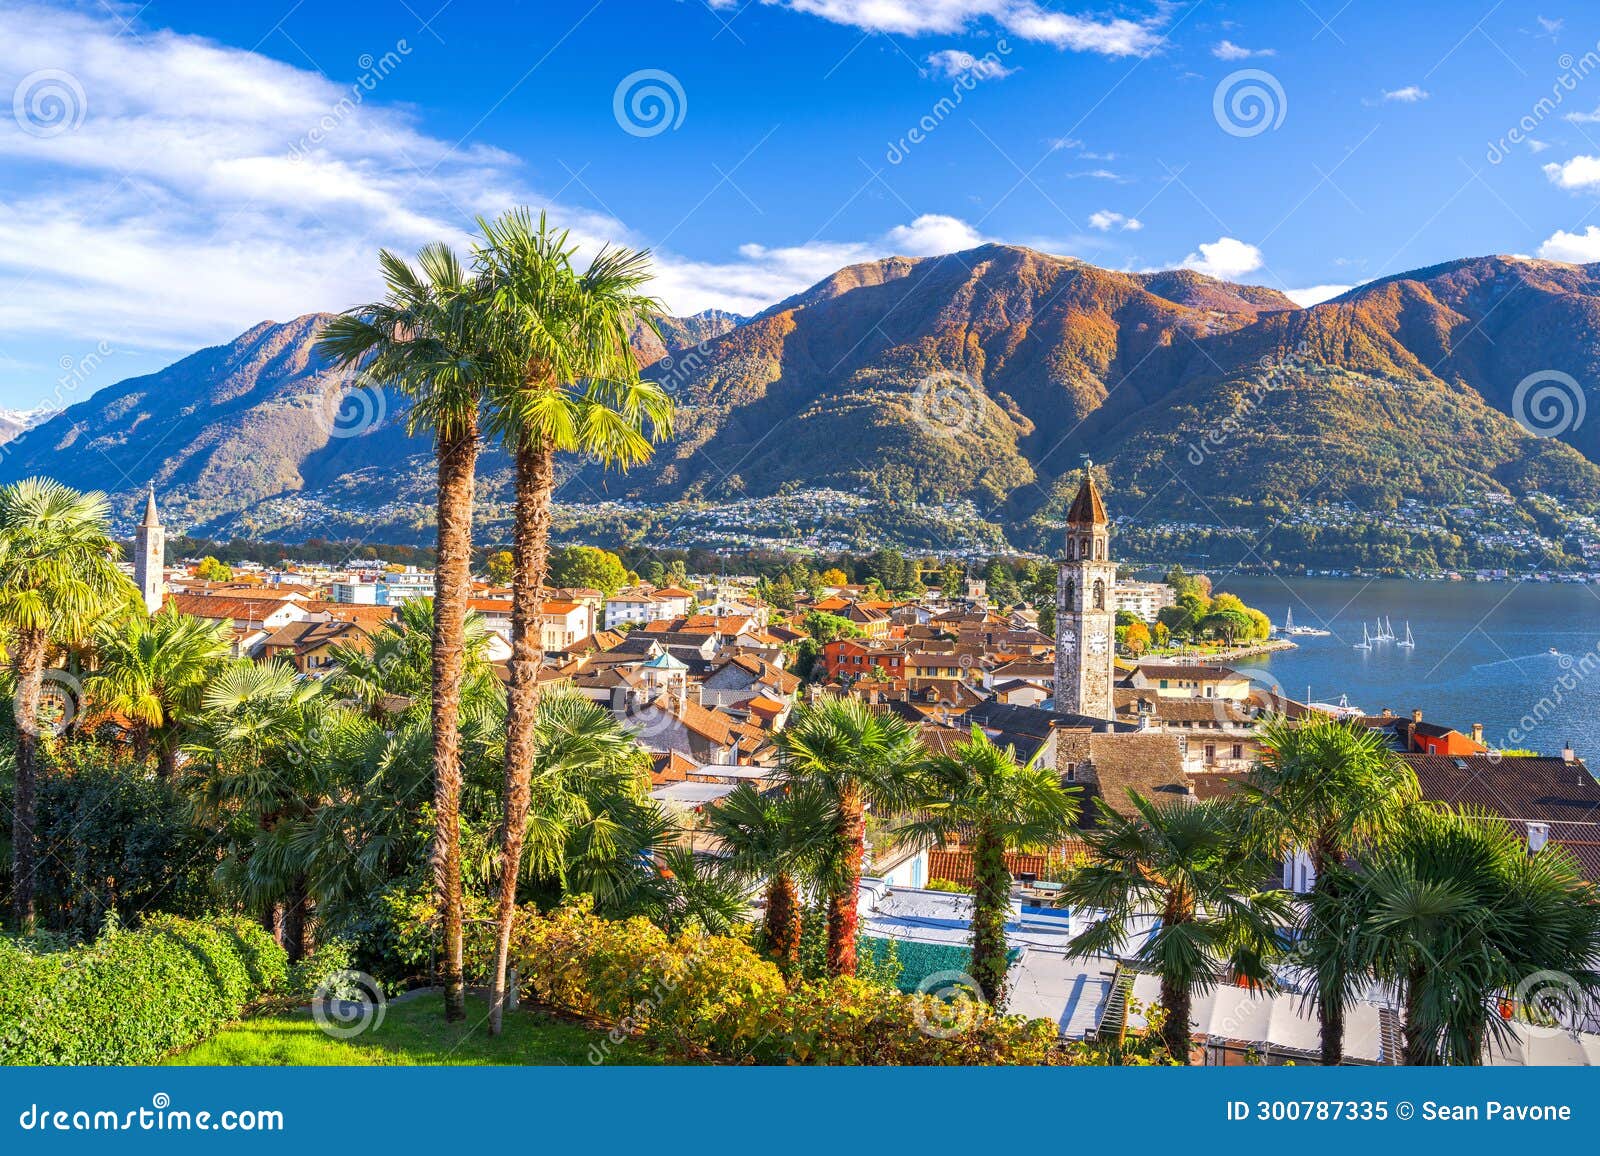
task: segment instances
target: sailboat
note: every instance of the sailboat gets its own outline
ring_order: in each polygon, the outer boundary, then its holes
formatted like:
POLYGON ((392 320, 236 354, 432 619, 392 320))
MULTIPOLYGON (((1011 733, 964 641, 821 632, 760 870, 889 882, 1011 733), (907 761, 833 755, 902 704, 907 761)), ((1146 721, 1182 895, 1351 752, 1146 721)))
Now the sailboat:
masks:
POLYGON ((1285 636, 1326 637, 1330 632, 1326 630, 1309 626, 1298 626, 1293 623, 1292 608, 1287 608, 1285 616, 1284 625, 1280 633, 1285 636))
POLYGON ((1353 644, 1353 649, 1368 651, 1372 650, 1372 644, 1367 625, 1363 622, 1363 640, 1359 643, 1353 644))
POLYGON ((1394 634, 1381 615, 1375 621, 1372 641, 1383 643, 1394 641, 1394 634))
POLYGON ((1415 645, 1408 619, 1405 624, 1405 636, 1396 645, 1402 648, 1413 649, 1415 645))

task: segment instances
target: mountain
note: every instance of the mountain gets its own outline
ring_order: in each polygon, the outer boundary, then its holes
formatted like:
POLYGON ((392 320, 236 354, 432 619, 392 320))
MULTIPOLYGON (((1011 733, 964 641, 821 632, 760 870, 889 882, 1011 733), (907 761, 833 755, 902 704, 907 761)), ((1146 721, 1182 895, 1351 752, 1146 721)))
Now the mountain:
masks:
POLYGON ((47 403, 28 410, 16 410, 0 407, 0 444, 8 443, 23 433, 46 420, 57 411, 57 406, 47 403))
MULTIPOLYGON (((1462 260, 1377 281, 1305 310, 1272 289, 1226 283, 1186 270, 1128 274, 1022 248, 992 244, 941 257, 888 259, 850 266, 750 319, 711 311, 634 333, 641 362, 679 401, 678 433, 650 465, 624 477, 569 463, 559 526, 594 537, 747 545, 768 541, 858 547, 885 540, 935 550, 1052 549, 1067 493, 1087 457, 1102 474, 1129 551, 1270 564, 1348 558, 1370 564, 1576 563, 1600 501, 1600 425, 1581 421, 1582 385, 1600 374, 1600 268, 1496 256, 1462 260)), ((16 439, 0 469, 0 480, 44 472, 113 492, 126 516, 136 495, 153 477, 170 522, 215 534, 422 539, 430 529, 428 445, 405 435, 403 400, 347 398, 311 348, 321 315, 265 324, 155 374, 110 387, 16 439)), ((505 460, 492 449, 483 458, 483 517, 492 537, 508 516, 505 460)))

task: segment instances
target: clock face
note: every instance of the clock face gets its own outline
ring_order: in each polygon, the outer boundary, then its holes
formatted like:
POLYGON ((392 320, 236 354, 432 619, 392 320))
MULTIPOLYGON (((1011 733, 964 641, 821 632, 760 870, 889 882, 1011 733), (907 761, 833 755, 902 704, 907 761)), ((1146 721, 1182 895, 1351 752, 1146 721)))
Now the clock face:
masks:
POLYGON ((1069 652, 1075 651, 1077 643, 1075 632, 1069 629, 1061 633, 1059 640, 1059 645, 1062 650, 1069 652))
POLYGON ((1098 655, 1106 652, 1107 644, 1104 635, 1098 631, 1092 631, 1087 638, 1087 648, 1089 653, 1098 655))

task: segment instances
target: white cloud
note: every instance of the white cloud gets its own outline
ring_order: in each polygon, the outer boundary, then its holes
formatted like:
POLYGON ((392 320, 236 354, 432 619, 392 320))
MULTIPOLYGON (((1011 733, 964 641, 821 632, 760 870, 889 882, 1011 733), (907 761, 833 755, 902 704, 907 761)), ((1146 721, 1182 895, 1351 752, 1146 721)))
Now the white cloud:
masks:
POLYGON ((1268 57, 1276 55, 1275 49, 1252 49, 1241 46, 1229 40, 1224 39, 1212 48, 1212 55, 1220 59, 1228 61, 1234 61, 1246 59, 1253 57, 1268 57))
POLYGON ((1600 107, 1590 112, 1575 111, 1565 114, 1563 119, 1572 123, 1579 124, 1600 123, 1600 107))
POLYGON ((1197 252, 1189 254, 1182 263, 1182 267, 1222 280, 1234 280, 1263 266, 1263 257, 1259 248, 1231 237, 1223 237, 1214 242, 1200 244, 1197 252))
POLYGON ((1549 163, 1543 166, 1544 173, 1557 187, 1572 190, 1600 187, 1600 157, 1585 155, 1577 155, 1564 164, 1549 163))
POLYGON ((1536 155, 1545 151, 1552 147, 1547 143, 1530 137, 1526 142, 1527 146, 1532 153, 1536 155))
MULTIPOLYGON (((1001 29, 1020 39, 1049 44, 1061 48, 1116 57, 1148 54, 1163 41, 1158 29, 1167 19, 1164 5, 1149 19, 1137 21, 1121 18, 1080 16, 1054 11, 1031 0, 760 0, 765 3, 867 31, 906 35, 962 33, 984 18, 992 19, 1001 29)), ((745 0, 708 0, 714 8, 739 7, 745 0)))
POLYGON ((1088 220, 1091 227, 1102 232, 1107 232, 1113 229, 1120 229, 1126 231, 1136 231, 1142 229, 1143 225, 1141 221, 1110 210, 1100 210, 1091 214, 1088 220))
MULTIPOLYGON (((0 49, 0 93, 9 93, 44 60, 69 73, 87 96, 87 114, 74 130, 42 138, 18 130, 9 114, 0 118, 0 330, 12 355, 59 346, 106 340, 119 350, 178 352, 226 340, 264 319, 284 320, 313 310, 339 310, 379 293, 375 254, 380 246, 408 252, 439 238, 465 248, 474 213, 494 214, 518 203, 552 211, 586 253, 609 241, 645 247, 653 242, 610 216, 559 202, 530 183, 515 157, 485 146, 458 147, 424 132, 410 115, 385 105, 382 80, 357 103, 350 87, 304 69, 195 37, 160 31, 117 38, 117 24, 81 13, 28 7, 8 9, 0 49)), ((788 248, 747 247, 718 261, 657 250, 655 292, 676 314, 716 307, 756 312, 848 264, 893 254, 922 255, 971 248, 985 238, 959 218, 928 214, 867 240, 824 241, 788 248)), ((398 49, 393 68, 409 67, 398 49)))
POLYGON ((1002 79, 1013 74, 1017 70, 1008 68, 993 54, 979 58, 968 52, 956 49, 946 49, 929 54, 924 60, 931 71, 938 75, 953 79, 969 75, 978 80, 1002 79))
POLYGON ((1600 227, 1589 225, 1579 234, 1559 230, 1539 246, 1538 257, 1550 260, 1582 264, 1600 261, 1600 227))
POLYGON ((1326 284, 1297 289, 1284 290, 1284 295, 1302 307, 1308 307, 1336 297, 1350 290, 1354 286, 1346 284, 1326 284))
POLYGON ((1426 100, 1430 97, 1430 93, 1416 85, 1409 85, 1396 90, 1383 91, 1383 99, 1388 102, 1415 103, 1426 100))

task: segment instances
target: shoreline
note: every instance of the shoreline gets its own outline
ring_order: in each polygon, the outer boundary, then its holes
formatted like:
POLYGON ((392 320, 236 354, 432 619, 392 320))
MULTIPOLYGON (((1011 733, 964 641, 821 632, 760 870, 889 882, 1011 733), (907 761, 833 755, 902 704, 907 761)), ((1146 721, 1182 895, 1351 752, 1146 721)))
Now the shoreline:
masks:
POLYGON ((1243 658, 1298 649, 1298 644, 1287 639, 1270 639, 1265 641, 1201 654, 1191 654, 1157 655, 1133 660, 1135 665, 1156 664, 1185 665, 1204 665, 1215 662, 1228 662, 1243 658))

